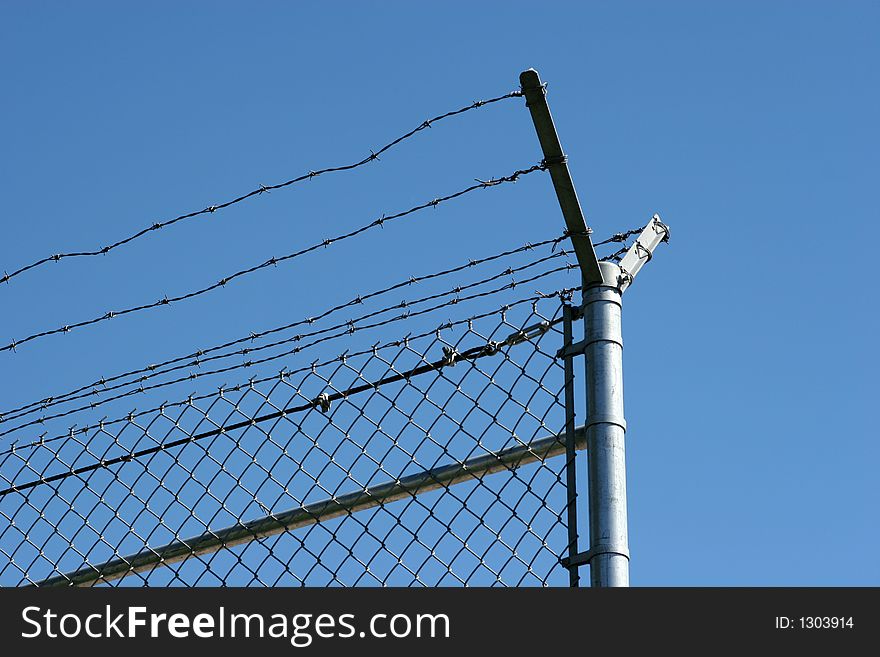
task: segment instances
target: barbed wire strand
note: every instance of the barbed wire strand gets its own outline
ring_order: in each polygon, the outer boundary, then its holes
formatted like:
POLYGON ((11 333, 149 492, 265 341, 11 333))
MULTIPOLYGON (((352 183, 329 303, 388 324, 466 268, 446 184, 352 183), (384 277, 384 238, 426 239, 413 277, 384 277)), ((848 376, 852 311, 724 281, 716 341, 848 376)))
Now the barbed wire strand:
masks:
MULTIPOLYGON (((141 385, 135 389, 53 415, 32 420, 1 432, 0 436, 5 436, 29 427, 97 408, 105 404, 132 396, 172 385, 264 364, 288 356, 294 355, 314 346, 340 338, 349 336, 364 330, 377 328, 434 312, 453 305, 500 293, 554 274, 573 269, 576 265, 569 263, 520 281, 513 280, 506 285, 486 291, 452 299, 415 312, 409 311, 378 322, 358 326, 347 323, 313 332, 311 336, 323 334, 333 330, 341 330, 339 332, 264 358, 199 372, 148 386, 141 385)), ((568 255, 568 252, 560 252, 514 270, 510 269, 492 277, 459 289, 472 288, 527 269, 563 255, 568 255)), ((299 341, 301 337, 295 336, 278 342, 252 349, 251 352, 299 341)), ((455 289, 437 295, 433 295, 410 305, 458 293, 455 289)), ((397 308, 391 307, 367 315, 354 321, 360 321, 397 308)), ((222 356, 215 356, 203 361, 214 360, 241 354, 233 353, 222 356)))
POLYGON ((605 256, 599 259, 601 261, 619 262, 629 249, 629 246, 624 246, 613 253, 605 256))
POLYGON ((616 233, 610 237, 602 241, 594 243, 594 247, 596 247, 612 243, 619 243, 626 242, 629 237, 640 234, 644 229, 644 227, 639 227, 631 229, 622 232, 616 233))
MULTIPOLYGON (((0 490, 0 498, 12 493, 25 491, 41 485, 46 485, 97 470, 132 461, 206 438, 223 434, 264 422, 284 417, 290 414, 318 408, 363 392, 379 389, 380 387, 439 370, 465 360, 474 360, 498 354, 503 347, 512 347, 531 340, 525 329, 514 332, 502 342, 489 341, 484 345, 478 345, 465 351, 446 354, 440 359, 423 364, 404 372, 397 373, 334 393, 320 395, 309 402, 284 408, 250 419, 226 425, 222 425, 210 430, 125 454, 121 456, 102 460, 63 472, 0 490)), ((544 332, 564 320, 561 316, 555 319, 542 322, 539 329, 544 332)), ((579 288, 566 288, 546 296, 539 295, 529 301, 570 293, 579 288)))
POLYGON ((390 215, 386 215, 354 230, 336 237, 326 239, 313 245, 281 257, 273 257, 263 263, 234 273, 209 286, 173 298, 165 297, 155 302, 127 308, 119 311, 111 311, 101 316, 67 325, 54 329, 42 331, 0 347, 0 351, 15 351, 18 346, 43 337, 63 333, 125 315, 172 304, 194 298, 225 286, 232 281, 268 267, 273 266, 356 236, 374 228, 381 227, 388 221, 401 218, 431 207, 436 207, 442 203, 458 198, 473 191, 515 182, 521 177, 537 171, 546 169, 544 162, 525 169, 520 169, 505 177, 483 181, 456 192, 413 207, 407 210, 390 215))
MULTIPOLYGON (((0 424, 46 409, 56 405, 118 388, 107 385, 140 374, 152 373, 172 365, 201 358, 211 353, 255 340, 300 326, 311 325, 336 313, 412 285, 458 273, 465 270, 524 252, 538 249, 544 246, 558 244, 565 236, 528 244, 490 256, 477 259, 471 259, 465 264, 422 276, 413 276, 381 289, 362 295, 358 295, 349 301, 330 308, 316 315, 281 326, 258 332, 214 346, 145 366, 109 377, 101 377, 97 380, 65 393, 50 396, 0 413, 0 424)), ((142 382, 144 378, 139 378, 126 385, 142 382)))
POLYGON ((22 267, 10 273, 4 272, 0 278, 0 283, 6 283, 26 272, 37 268, 45 264, 71 258, 100 256, 165 227, 206 214, 211 214, 259 195, 276 190, 329 173, 353 170, 379 159, 379 156, 425 129, 442 120, 451 117, 504 100, 522 96, 522 92, 518 90, 500 96, 475 102, 465 107, 439 115, 424 121, 417 127, 402 135, 375 151, 370 150, 370 155, 354 163, 315 170, 289 180, 271 185, 261 185, 255 189, 230 200, 214 205, 210 205, 203 209, 183 214, 172 219, 154 223, 129 236, 93 251, 84 251, 53 254, 22 267))
MULTIPOLYGON (((570 300, 573 293, 582 287, 577 286, 544 293, 536 290, 532 296, 504 303, 499 308, 472 315, 464 319, 444 322, 429 330, 415 334, 408 334, 403 338, 384 343, 377 343, 369 348, 354 352, 347 350, 333 358, 291 370, 284 368, 272 375, 259 378, 253 377, 246 382, 230 386, 221 386, 215 391, 199 395, 191 394, 186 399, 174 402, 164 402, 159 406, 143 411, 132 410, 124 417, 108 421, 102 420, 97 424, 69 428, 67 432, 46 438, 45 434, 32 442, 19 444, 15 443, 5 450, 0 451, 0 455, 12 454, 18 451, 42 446, 96 430, 103 431, 105 428, 168 409, 192 404, 195 402, 220 396, 227 392, 236 392, 246 387, 250 387, 278 379, 284 379, 299 374, 335 364, 346 358, 352 358, 371 354, 430 336, 498 314, 527 303, 535 303, 540 300, 557 297, 565 301, 570 300)), ((518 286, 524 285, 527 281, 521 281, 518 286)), ((281 357, 291 354, 287 353, 277 355, 281 357)))

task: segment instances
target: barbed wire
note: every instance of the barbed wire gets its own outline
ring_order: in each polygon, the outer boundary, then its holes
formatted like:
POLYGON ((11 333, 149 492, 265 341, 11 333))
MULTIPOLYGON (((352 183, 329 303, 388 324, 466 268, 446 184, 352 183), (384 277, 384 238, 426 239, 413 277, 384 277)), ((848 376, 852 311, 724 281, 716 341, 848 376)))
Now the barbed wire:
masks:
POLYGON ((637 227, 625 231, 616 233, 603 241, 597 242, 593 245, 596 247, 612 243, 622 243, 627 241, 629 237, 640 234, 644 229, 644 227, 637 227))
POLYGON ((599 259, 601 261, 619 262, 622 258, 627 252, 631 246, 624 246, 613 253, 605 256, 599 259))
POLYGON ((608 238, 595 244, 596 247, 613 243, 623 243, 623 246, 616 251, 612 253, 599 258, 599 261, 614 262, 619 262, 626 253, 631 247, 629 240, 631 237, 639 235, 644 229, 644 227, 637 227, 625 231, 616 233, 608 238))
POLYGON ((546 166, 543 162, 526 169, 521 169, 500 178, 481 181, 457 192, 415 206, 407 210, 390 215, 384 215, 370 223, 347 233, 327 239, 295 252, 279 257, 273 257, 262 263, 226 276, 216 283, 189 293, 170 298, 166 296, 155 302, 132 307, 117 311, 111 311, 101 316, 33 334, 0 347, 0 351, 15 351, 18 346, 34 340, 56 334, 67 333, 75 329, 96 324, 120 316, 168 305, 190 299, 224 287, 232 281, 268 267, 273 266, 356 236, 374 228, 383 227, 386 222, 404 217, 420 211, 460 197, 476 190, 498 186, 507 183, 514 183, 521 177, 537 171, 545 170, 546 166))
POLYGON ((9 283, 11 279, 50 262, 57 262, 64 259, 105 255, 111 251, 165 227, 206 214, 211 214, 259 195, 276 190, 329 173, 353 170, 379 159, 379 156, 437 122, 503 100, 522 96, 522 92, 518 90, 486 100, 476 101, 468 106, 433 117, 424 121, 417 127, 402 135, 375 151, 370 150, 370 155, 354 163, 316 170, 311 170, 307 173, 292 179, 272 185, 261 185, 256 189, 225 202, 208 206, 202 210, 186 213, 165 221, 157 222, 129 236, 93 251, 84 251, 52 254, 20 268, 10 273, 4 272, 0 279, 0 283, 9 283))
MULTIPOLYGON (((133 410, 123 417, 112 420, 102 420, 96 424, 79 427, 73 426, 65 433, 46 438, 42 436, 28 443, 14 444, 7 449, 0 451, 0 455, 12 454, 22 450, 39 447, 95 430, 103 431, 107 427, 112 426, 158 412, 163 413, 167 409, 193 404, 195 402, 218 397, 228 392, 235 392, 277 379, 286 379, 300 373, 314 371, 318 368, 330 366, 349 358, 373 354, 386 349, 395 348, 412 341, 439 334, 439 332, 464 325, 470 325, 474 322, 498 314, 503 314, 516 307, 529 303, 534 304, 541 300, 556 297, 565 302, 570 301, 574 292, 581 290, 581 286, 573 286, 546 293, 536 290, 532 296, 504 303, 496 309, 472 315, 463 319, 441 323, 434 328, 417 334, 408 334, 402 338, 383 343, 376 343, 369 348, 357 351, 346 350, 335 357, 322 361, 318 360, 308 365, 291 370, 284 368, 270 376, 250 378, 245 382, 229 386, 220 386, 217 390, 199 395, 191 394, 185 399, 173 402, 165 402, 158 406, 142 411, 133 410)), ((520 286, 531 281, 522 281, 512 287, 520 286)), ((486 296, 494 292, 489 292, 473 296, 486 296)), ((282 357, 291 353, 284 353, 276 357, 282 357)), ((547 275, 543 274, 534 278, 537 279, 547 275)), ((505 288, 512 289, 510 283, 505 288)))
MULTIPOLYGON (((465 264, 430 274, 418 276, 412 276, 384 288, 365 294, 356 296, 349 301, 332 307, 316 315, 284 325, 259 332, 252 332, 245 336, 221 344, 155 363, 109 377, 101 377, 97 380, 64 393, 45 397, 38 401, 29 403, 0 413, 0 424, 46 409, 56 405, 119 388, 108 384, 140 374, 152 373, 162 368, 202 357, 217 351, 256 340, 274 334, 301 326, 313 324, 343 310, 359 305, 397 290, 423 282, 447 276, 478 266, 524 252, 535 250, 548 245, 556 245, 566 237, 562 236, 556 238, 530 243, 493 255, 477 259, 469 259, 465 264)), ((134 381, 130 381, 126 385, 142 382, 144 378, 139 378, 134 381)))
MULTIPOLYGON (((340 310, 364 303, 368 300, 426 280, 438 278, 505 257, 549 245, 554 247, 566 237, 559 237, 525 245, 494 255, 478 259, 470 259, 466 264, 419 277, 412 277, 382 289, 363 295, 359 295, 347 303, 337 305, 315 316, 240 338, 215 346, 107 378, 100 379, 63 394, 49 397, 0 413, 0 424, 31 415, 58 405, 140 384, 155 377, 191 367, 198 367, 207 362, 238 355, 245 355, 305 338, 352 326, 356 323, 394 309, 405 308, 489 282, 509 273, 513 274, 567 253, 564 249, 554 255, 515 269, 509 268, 500 274, 451 290, 408 302, 402 302, 328 328, 296 336, 257 347, 241 349, 231 353, 205 358, 208 354, 299 326, 310 325, 340 310), (137 379, 113 385, 106 384, 142 373, 137 379)), ((42 417, 37 420, 0 432, 0 436, 8 435, 20 429, 63 416, 63 414, 42 417)), ((75 409, 74 413, 93 408, 129 395, 118 395, 108 399, 75 409)), ((600 259, 605 260, 618 257, 628 249, 624 248, 609 256, 600 259)), ((618 241, 619 233, 596 245, 618 241)), ((128 394, 143 392, 142 388, 128 394)), ((340 333, 332 338, 341 337, 346 334, 340 333)))
POLYGON ((511 276, 557 258, 569 255, 568 251, 561 251, 516 268, 508 268, 500 273, 466 285, 460 285, 449 290, 381 309, 333 326, 294 336, 253 348, 207 357, 198 362, 179 365, 160 372, 156 372, 137 381, 118 385, 107 390, 119 389, 138 384, 138 388, 53 415, 41 417, 0 432, 0 438, 25 428, 97 408, 113 401, 180 383, 263 364, 290 355, 294 355, 314 346, 337 339, 350 336, 362 330, 376 328, 433 312, 452 305, 513 289, 517 286, 574 268, 574 264, 568 263, 519 282, 514 280, 506 285, 486 292, 462 297, 457 296, 460 292, 487 284, 505 276, 511 276), (196 373, 148 386, 143 386, 143 381, 193 366, 237 356, 249 354, 300 341, 305 338, 328 334, 333 331, 338 332, 272 356, 212 370, 196 373), (363 325, 357 323, 397 309, 407 308, 450 295, 456 295, 453 299, 417 312, 409 311, 376 323, 363 325))

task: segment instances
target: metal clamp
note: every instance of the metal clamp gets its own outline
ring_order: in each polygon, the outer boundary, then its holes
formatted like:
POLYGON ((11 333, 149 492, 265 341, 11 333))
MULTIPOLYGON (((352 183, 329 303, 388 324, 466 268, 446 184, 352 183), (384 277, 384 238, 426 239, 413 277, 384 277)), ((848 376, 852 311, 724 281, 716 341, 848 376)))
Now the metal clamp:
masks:
POLYGON ((560 559, 560 563, 566 568, 579 567, 590 563, 593 558, 602 554, 615 554, 620 555, 629 560, 630 557, 628 548, 606 543, 599 543, 586 551, 578 553, 570 557, 564 557, 560 559))
POLYGON ((570 358, 576 356, 583 355, 585 351, 587 344, 586 340, 581 340, 579 342, 568 344, 559 349, 556 354, 556 358, 570 358))

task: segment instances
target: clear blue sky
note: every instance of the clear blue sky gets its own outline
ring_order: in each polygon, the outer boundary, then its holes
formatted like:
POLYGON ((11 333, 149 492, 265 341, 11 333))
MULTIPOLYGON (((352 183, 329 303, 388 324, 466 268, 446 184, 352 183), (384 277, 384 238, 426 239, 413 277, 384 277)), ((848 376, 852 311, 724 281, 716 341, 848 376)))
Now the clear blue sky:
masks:
MULTIPOLYGON (((549 98, 587 218, 599 236, 641 224, 657 211, 672 228, 673 243, 660 251, 626 295, 624 324, 630 530, 633 585, 879 585, 880 543, 877 425, 878 313, 873 242, 878 215, 880 6, 869 2, 509 2, 212 3, 4 2, 0 8, 2 154, 0 158, 0 269, 11 269, 51 252, 94 247, 149 223, 317 168, 358 159, 429 116, 514 89, 522 69, 535 66, 549 85, 549 98)), ((218 276, 485 178, 507 174, 541 158, 522 102, 510 101, 439 125, 362 171, 323 178, 163 232, 104 258, 48 265, 0 291, 0 341, 213 282, 218 276)), ((548 179, 537 174, 509 189, 496 189, 310 260, 276 269, 196 301, 34 343, 14 354, 0 353, 0 388, 5 408, 157 359, 289 321, 401 278, 557 235, 563 226, 548 179)))

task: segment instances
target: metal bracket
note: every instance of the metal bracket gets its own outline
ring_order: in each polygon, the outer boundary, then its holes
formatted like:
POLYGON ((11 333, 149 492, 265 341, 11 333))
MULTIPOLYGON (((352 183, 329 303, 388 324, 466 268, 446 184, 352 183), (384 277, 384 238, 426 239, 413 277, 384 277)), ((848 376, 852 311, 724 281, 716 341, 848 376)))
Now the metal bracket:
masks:
POLYGON ((564 557, 560 558, 560 563, 565 567, 570 569, 579 567, 588 564, 596 556, 600 554, 619 554, 629 559, 629 553, 627 549, 607 544, 601 544, 601 543, 584 552, 580 552, 568 557, 564 557))
POLYGON ((543 163, 550 174, 576 257, 582 273, 584 284, 588 285, 603 282, 598 262, 590 236, 591 231, 587 226, 557 133, 546 99, 545 85, 541 82, 538 72, 533 69, 528 69, 520 74, 521 89, 526 100, 544 156, 543 163))
POLYGON ((588 343, 587 340, 582 340, 575 343, 568 344, 559 349, 556 354, 556 358, 568 358, 583 355, 586 347, 588 343))
POLYGON ((619 264, 622 273, 618 285, 621 292, 631 285, 636 275, 644 265, 651 260, 654 251, 660 243, 669 241, 670 231, 669 227, 662 222, 658 214, 654 214, 633 245, 622 258, 619 264))

